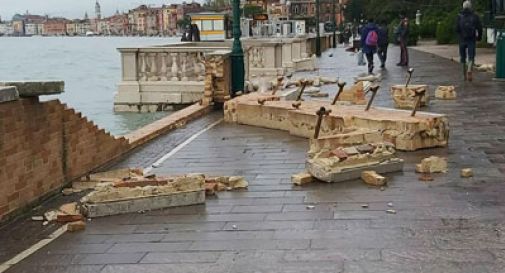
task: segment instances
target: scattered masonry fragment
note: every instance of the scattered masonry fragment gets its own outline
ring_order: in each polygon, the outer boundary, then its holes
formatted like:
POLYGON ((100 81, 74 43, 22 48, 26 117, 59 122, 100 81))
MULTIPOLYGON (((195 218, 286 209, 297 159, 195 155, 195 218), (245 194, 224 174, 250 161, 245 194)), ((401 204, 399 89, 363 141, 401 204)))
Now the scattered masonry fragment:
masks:
POLYGON ((473 169, 469 168, 464 168, 463 170, 462 168, 460 175, 462 176, 460 177, 466 178, 473 177, 474 173, 473 175, 473 169))
POLYGON ((446 173, 447 171, 447 161, 445 158, 441 158, 436 156, 430 156, 430 157, 423 159, 420 164, 416 164, 416 172, 421 173, 446 173))

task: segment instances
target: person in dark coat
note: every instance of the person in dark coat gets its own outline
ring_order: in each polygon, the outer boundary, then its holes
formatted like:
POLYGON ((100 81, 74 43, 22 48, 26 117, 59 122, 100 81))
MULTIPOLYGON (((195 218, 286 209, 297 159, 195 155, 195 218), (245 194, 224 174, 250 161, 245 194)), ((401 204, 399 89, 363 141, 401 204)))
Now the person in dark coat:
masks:
POLYGON ((371 44, 369 40, 370 39, 369 34, 371 34, 371 32, 375 32, 375 35, 378 36, 378 26, 375 24, 373 18, 369 19, 367 25, 364 26, 361 31, 361 42, 362 50, 365 55, 367 59, 368 67, 368 71, 371 75, 373 73, 374 65, 374 55, 377 51, 377 45, 378 41, 375 41, 375 45, 371 44))
POLYGON ((409 58, 407 46, 408 42, 409 32, 409 22, 407 17, 406 17, 401 20, 401 21, 400 25, 398 29, 398 40, 400 45, 401 53, 401 59, 397 66, 408 66, 409 64, 409 58))
POLYGON ((385 66, 387 58, 387 54, 389 42, 389 32, 387 23, 384 20, 379 27, 378 34, 378 49, 377 53, 379 58, 381 62, 381 68, 385 68, 385 66))
POLYGON ((460 62, 463 64, 463 71, 465 80, 471 81, 473 80, 472 69, 475 60, 476 50, 476 40, 481 41, 482 39, 483 30, 480 18, 472 10, 472 6, 471 2, 467 0, 463 4, 463 9, 459 15, 457 20, 456 27, 456 32, 458 33, 459 39, 460 62), (467 55, 468 57, 468 63, 467 60, 467 55))

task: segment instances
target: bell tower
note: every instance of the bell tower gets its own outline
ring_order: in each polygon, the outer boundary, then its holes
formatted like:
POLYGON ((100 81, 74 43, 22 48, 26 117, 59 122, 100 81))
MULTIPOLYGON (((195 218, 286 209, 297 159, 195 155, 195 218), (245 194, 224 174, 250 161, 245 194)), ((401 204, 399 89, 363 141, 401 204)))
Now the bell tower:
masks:
POLYGON ((98 1, 96 1, 95 8, 95 14, 97 19, 100 20, 101 18, 101 7, 98 1))

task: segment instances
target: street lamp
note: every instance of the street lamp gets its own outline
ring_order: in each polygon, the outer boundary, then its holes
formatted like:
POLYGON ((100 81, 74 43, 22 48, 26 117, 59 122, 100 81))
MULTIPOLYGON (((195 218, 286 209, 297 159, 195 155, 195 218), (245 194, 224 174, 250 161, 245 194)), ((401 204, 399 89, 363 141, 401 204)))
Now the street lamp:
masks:
POLYGON ((319 57, 321 56, 321 50, 320 31, 320 0, 316 0, 316 56, 319 57))
POLYGON ((233 18, 233 22, 232 26, 233 30, 233 42, 232 51, 230 55, 231 59, 232 77, 232 97, 236 92, 244 90, 244 79, 245 75, 244 64, 244 54, 242 46, 240 39, 241 35, 240 24, 240 0, 232 0, 233 18))

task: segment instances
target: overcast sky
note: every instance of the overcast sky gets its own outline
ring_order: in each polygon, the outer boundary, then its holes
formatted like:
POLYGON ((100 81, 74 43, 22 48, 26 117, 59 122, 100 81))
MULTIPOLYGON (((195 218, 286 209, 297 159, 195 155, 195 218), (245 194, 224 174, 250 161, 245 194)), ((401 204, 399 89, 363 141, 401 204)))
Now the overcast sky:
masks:
MULTIPOLYGON (((0 15, 3 20, 10 20, 14 14, 19 13, 23 14, 28 10, 32 14, 38 14, 43 15, 47 14, 51 16, 61 16, 69 18, 82 18, 86 10, 91 18, 94 14, 95 0, 0 0, 0 15)), ((162 4, 180 3, 184 0, 98 0, 102 8, 102 16, 108 16, 114 14, 117 8, 121 12, 135 7, 141 4, 152 4, 158 6, 162 4)), ((186 0, 186 2, 191 2, 191 0, 186 0)))

